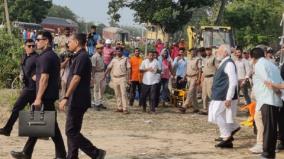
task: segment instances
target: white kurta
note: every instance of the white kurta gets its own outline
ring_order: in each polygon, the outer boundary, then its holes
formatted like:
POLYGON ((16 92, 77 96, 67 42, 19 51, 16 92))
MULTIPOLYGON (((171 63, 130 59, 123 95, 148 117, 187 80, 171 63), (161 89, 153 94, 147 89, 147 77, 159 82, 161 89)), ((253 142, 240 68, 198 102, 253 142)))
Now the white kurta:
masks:
MULTIPOLYGON (((235 94, 235 90, 238 84, 236 68, 232 62, 228 62, 225 67, 224 72, 228 75, 229 79, 229 86, 226 97, 226 100, 232 100, 230 108, 225 107, 225 101, 220 101, 212 100, 210 103, 209 108, 208 121, 217 124, 220 130, 220 137, 221 137, 225 138, 230 136, 232 131, 239 127, 239 125, 235 122, 235 118, 237 113, 237 106, 238 100, 233 100, 231 99, 233 98, 235 94)), ((219 66, 220 67, 229 57, 225 57, 227 58, 223 59, 219 66)))

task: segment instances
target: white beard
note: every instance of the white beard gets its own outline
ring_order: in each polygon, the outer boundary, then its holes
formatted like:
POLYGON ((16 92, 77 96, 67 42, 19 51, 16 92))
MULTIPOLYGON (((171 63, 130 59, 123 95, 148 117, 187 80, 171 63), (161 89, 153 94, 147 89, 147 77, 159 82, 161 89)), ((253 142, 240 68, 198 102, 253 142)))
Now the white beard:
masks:
POLYGON ((216 59, 219 61, 221 61, 225 58, 221 56, 217 56, 216 59))

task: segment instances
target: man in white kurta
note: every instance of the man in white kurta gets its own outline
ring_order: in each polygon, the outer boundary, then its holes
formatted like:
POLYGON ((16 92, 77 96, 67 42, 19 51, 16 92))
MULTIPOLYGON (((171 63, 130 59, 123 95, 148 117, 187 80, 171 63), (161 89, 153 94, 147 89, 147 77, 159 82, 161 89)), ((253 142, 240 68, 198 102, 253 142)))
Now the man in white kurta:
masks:
POLYGON ((212 100, 209 106, 208 121, 214 123, 218 125, 220 131, 220 135, 219 144, 215 145, 216 147, 227 148, 233 148, 233 136, 238 130, 239 132, 240 127, 234 120, 236 116, 237 112, 237 106, 238 100, 237 89, 238 83, 236 67, 233 61, 230 57, 231 51, 230 47, 227 45, 221 45, 217 51, 217 59, 221 61, 221 62, 216 72, 213 80, 212 93, 212 100))

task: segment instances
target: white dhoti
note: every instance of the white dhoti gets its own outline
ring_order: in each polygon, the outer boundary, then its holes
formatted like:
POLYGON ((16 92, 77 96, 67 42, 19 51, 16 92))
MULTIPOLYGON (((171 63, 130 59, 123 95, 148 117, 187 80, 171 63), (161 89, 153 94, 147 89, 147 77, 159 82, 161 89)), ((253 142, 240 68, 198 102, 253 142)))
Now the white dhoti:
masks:
POLYGON ((230 108, 225 107, 225 101, 214 101, 214 100, 210 102, 208 116, 208 121, 214 123, 218 125, 220 132, 220 137, 225 138, 226 138, 231 136, 231 132, 238 128, 239 126, 240 125, 235 122, 235 118, 237 113, 237 106, 238 100, 232 100, 230 108))

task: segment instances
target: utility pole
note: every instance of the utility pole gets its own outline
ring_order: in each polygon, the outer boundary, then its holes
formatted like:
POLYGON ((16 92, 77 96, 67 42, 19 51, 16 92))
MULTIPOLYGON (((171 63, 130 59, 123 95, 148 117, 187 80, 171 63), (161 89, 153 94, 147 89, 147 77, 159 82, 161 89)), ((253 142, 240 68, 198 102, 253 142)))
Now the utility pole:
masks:
POLYGON ((9 15, 8 6, 7 0, 4 0, 4 7, 5 11, 6 23, 8 31, 8 32, 11 36, 11 28, 9 15))

